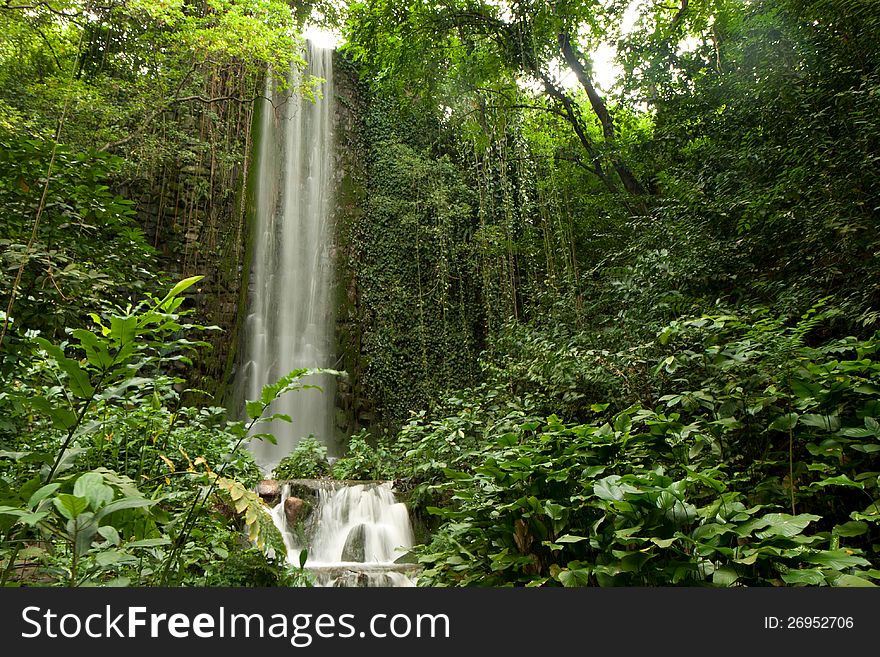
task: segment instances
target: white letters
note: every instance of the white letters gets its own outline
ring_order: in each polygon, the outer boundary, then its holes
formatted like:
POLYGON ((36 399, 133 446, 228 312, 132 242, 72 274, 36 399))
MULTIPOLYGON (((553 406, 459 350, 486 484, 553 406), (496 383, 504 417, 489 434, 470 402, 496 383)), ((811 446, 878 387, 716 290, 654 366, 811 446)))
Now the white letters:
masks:
POLYGON ((91 623, 93 619, 101 619, 101 614, 91 614, 86 618, 85 625, 86 634, 92 638, 102 638, 102 635, 100 634, 93 633, 91 629, 91 623))
POLYGON ((32 619, 28 618, 28 614, 31 610, 38 612, 40 611, 40 607, 30 606, 22 610, 22 619, 36 628, 35 632, 29 634, 22 632, 22 638, 34 638, 40 635, 42 629, 40 624, 32 619))
POLYGON ((201 638, 209 638, 213 637, 214 623, 214 618, 208 614, 199 614, 193 619, 192 628, 195 635, 201 638))
POLYGON ((159 623, 167 618, 167 614, 151 614, 151 637, 155 638, 159 636, 159 623))
POLYGON ((78 636, 81 630, 81 622, 78 616, 74 614, 67 614, 61 617, 59 625, 61 634, 66 638, 73 638, 78 636), (74 623, 75 629, 72 633, 65 630, 65 622, 71 619, 74 623))
POLYGON ((124 635, 117 625, 123 618, 123 614, 119 614, 111 621, 111 610, 110 605, 106 605, 106 637, 111 638, 111 629, 115 632, 117 637, 124 638, 124 635))
POLYGON ((170 616, 168 620, 168 630, 171 635, 176 638, 185 638, 189 636, 189 618, 184 614, 178 613, 170 616))
POLYGON ((139 607, 130 607, 128 615, 128 637, 132 638, 136 637, 137 632, 136 628, 139 626, 146 626, 146 620, 144 619, 138 618, 138 613, 146 613, 146 607, 137 606, 139 607))

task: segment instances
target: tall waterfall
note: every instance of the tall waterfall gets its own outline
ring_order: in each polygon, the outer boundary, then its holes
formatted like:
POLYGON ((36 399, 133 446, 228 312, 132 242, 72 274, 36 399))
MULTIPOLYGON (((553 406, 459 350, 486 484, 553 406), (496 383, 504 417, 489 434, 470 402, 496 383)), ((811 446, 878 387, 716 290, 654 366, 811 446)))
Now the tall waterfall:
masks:
MULTIPOLYGON (((266 95, 272 102, 262 102, 258 140, 256 197, 248 312, 244 326, 242 370, 239 379, 240 395, 246 399, 258 399, 263 386, 300 367, 333 367, 333 267, 331 249, 332 232, 334 90, 333 85, 332 51, 307 44, 308 70, 290 73, 290 92, 278 92, 267 82, 266 95), (325 79, 316 102, 303 98, 297 89, 308 74, 325 79)), ((262 425, 259 431, 272 433, 277 438, 277 446, 264 441, 251 441, 251 449, 262 470, 268 474, 294 448, 300 438, 313 435, 327 446, 331 455, 336 453, 333 429, 334 382, 331 376, 319 376, 305 382, 322 388, 323 392, 308 390, 289 392, 274 404, 270 412, 290 415, 292 423, 276 421, 270 426, 262 425)))

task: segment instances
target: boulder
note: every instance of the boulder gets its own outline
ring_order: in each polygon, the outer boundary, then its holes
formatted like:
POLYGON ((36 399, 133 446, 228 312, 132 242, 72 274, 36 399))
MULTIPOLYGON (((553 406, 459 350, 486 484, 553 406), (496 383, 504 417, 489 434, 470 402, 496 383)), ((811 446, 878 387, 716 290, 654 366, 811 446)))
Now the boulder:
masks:
POLYGON ((280 485, 278 481, 274 480, 263 480, 258 483, 256 489, 257 494, 270 506, 273 506, 279 502, 280 498, 280 485))
POLYGON ((364 524, 360 524, 351 529, 346 539, 342 552, 341 561, 346 562, 364 562, 365 558, 366 528, 364 524))
POLYGON ((290 525, 294 525, 303 520, 308 514, 309 506, 305 501, 300 498, 291 496, 286 499, 284 505, 284 511, 287 522, 290 525))

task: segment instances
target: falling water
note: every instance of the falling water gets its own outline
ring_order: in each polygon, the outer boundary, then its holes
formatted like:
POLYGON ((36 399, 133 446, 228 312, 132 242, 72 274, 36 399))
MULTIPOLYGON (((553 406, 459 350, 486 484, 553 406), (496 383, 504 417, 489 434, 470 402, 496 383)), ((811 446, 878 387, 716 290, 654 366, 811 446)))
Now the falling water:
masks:
MULTIPOLYGON (((297 368, 332 367, 333 310, 332 305, 333 265, 331 260, 333 167, 333 84, 332 51, 309 45, 306 52, 307 71, 294 70, 290 76, 290 92, 278 92, 267 82, 266 95, 272 102, 262 102, 258 140, 256 202, 249 309, 244 328, 243 367, 239 381, 241 397, 259 400, 261 388, 297 368), (316 102, 303 98, 297 89, 308 74, 325 79, 316 102)), ((292 423, 277 421, 258 430, 274 434, 277 446, 264 441, 251 441, 251 451, 263 471, 269 473, 283 457, 290 453, 301 438, 312 434, 327 446, 329 454, 336 454, 333 430, 334 381, 329 375, 313 376, 304 383, 320 386, 324 391, 308 390, 287 393, 273 405, 270 412, 290 415, 292 423)))
POLYGON ((306 566, 319 586, 413 586, 411 576, 418 568, 412 564, 396 563, 413 545, 413 534, 406 506, 396 500, 390 482, 349 483, 317 480, 315 506, 308 518, 297 527, 289 525, 285 511, 286 500, 290 497, 290 483, 282 486, 281 501, 272 511, 273 520, 282 532, 290 564, 299 565, 301 552, 305 549, 307 557, 306 566))
MULTIPOLYGON (((267 84, 266 96, 272 99, 262 105, 258 138, 256 199, 249 309, 244 329, 243 366, 238 393, 246 399, 259 399, 262 388, 297 368, 331 367, 334 323, 332 307, 333 266, 331 257, 333 168, 333 86, 332 51, 309 44, 306 55, 308 70, 291 74, 289 93, 276 92, 267 84), (323 79, 322 96, 315 103, 301 97, 297 90, 308 74, 323 79)), ((410 586, 414 565, 393 563, 414 542, 406 507, 396 501, 389 483, 364 483, 318 482, 310 495, 313 509, 306 522, 288 523, 284 505, 290 495, 290 484, 284 485, 280 503, 270 512, 284 537, 290 562, 298 566, 304 549, 308 558, 306 565, 320 586, 410 586)), ((275 402, 269 411, 287 415, 293 420, 258 426, 260 433, 273 433, 278 444, 251 441, 251 450, 264 473, 269 474, 282 458, 290 454, 301 437, 313 435, 327 446, 329 455, 337 454, 333 437, 334 380, 324 374, 303 382, 323 387, 323 393, 312 390, 289 392, 275 402)))

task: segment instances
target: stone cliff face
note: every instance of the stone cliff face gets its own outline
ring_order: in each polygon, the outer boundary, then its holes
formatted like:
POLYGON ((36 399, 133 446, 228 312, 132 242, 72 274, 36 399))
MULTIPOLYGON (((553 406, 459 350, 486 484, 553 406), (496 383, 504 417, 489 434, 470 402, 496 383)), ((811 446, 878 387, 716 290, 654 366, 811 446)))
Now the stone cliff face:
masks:
MULTIPOLYGON (((194 362, 195 370, 188 377, 189 386, 205 390, 220 402, 229 376, 237 337, 238 315, 242 286, 246 275, 247 231, 247 182, 251 160, 253 102, 225 101, 180 108, 174 116, 166 116, 166 125, 185 135, 183 149, 166 157, 163 163, 134 183, 126 192, 136 203, 139 221, 151 243, 158 249, 160 266, 177 280, 196 275, 205 276, 188 294, 190 307, 196 308, 192 322, 220 327, 221 331, 206 331, 200 338, 211 344, 211 349, 202 348, 194 362)), ((234 97, 247 99, 249 85, 242 70, 228 69, 205 72, 205 98, 234 97)), ((210 403, 210 399, 200 395, 193 403, 210 403)))
POLYGON ((360 376, 366 364, 363 360, 362 339, 364 317, 360 301, 357 265, 358 260, 357 245, 358 224, 363 214, 366 201, 366 178, 365 165, 367 148, 364 139, 363 119, 366 113, 364 90, 353 65, 340 55, 334 61, 337 118, 336 139, 336 169, 338 175, 336 194, 336 241, 335 245, 337 286, 336 325, 338 368, 346 371, 350 377, 337 385, 337 413, 336 426, 341 438, 345 438, 372 424, 375 416, 371 400, 366 396, 360 376))

